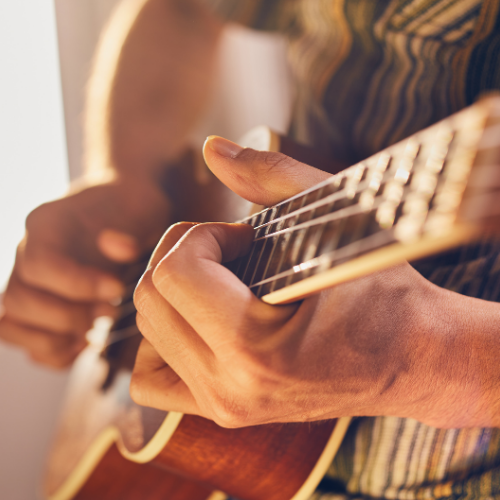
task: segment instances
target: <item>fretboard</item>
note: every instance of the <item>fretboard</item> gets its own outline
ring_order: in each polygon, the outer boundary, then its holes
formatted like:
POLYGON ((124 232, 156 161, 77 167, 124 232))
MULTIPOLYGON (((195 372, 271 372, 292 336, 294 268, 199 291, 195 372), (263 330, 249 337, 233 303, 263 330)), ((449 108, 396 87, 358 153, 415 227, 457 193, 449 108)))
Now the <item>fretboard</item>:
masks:
POLYGON ((281 303, 297 300, 325 288, 404 261, 422 257, 472 240, 478 234, 481 221, 491 215, 488 204, 474 202, 470 200, 486 199, 500 187, 484 180, 488 172, 500 170, 500 97, 490 97, 333 176, 327 180, 275 206, 268 208, 241 221, 255 227, 255 239, 248 255, 230 264, 232 270, 257 296, 270 303, 281 303))

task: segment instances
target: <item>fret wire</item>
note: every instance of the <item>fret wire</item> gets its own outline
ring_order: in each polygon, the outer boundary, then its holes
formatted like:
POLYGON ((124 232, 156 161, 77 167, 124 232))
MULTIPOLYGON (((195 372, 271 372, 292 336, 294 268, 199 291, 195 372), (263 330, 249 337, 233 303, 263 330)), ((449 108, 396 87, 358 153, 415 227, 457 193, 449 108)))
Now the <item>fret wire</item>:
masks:
POLYGON ((247 259, 246 258, 246 263, 245 268, 242 275, 240 276, 238 276, 242 282, 243 282, 249 268, 250 263, 252 259, 253 255, 255 251, 256 245, 254 244, 252 244, 250 252, 247 259))
MULTIPOLYGON (((347 222, 347 218, 337 221, 333 221, 333 223, 337 222, 338 224, 333 235, 326 241, 322 243, 324 243, 319 249, 320 255, 329 254, 339 249, 339 246, 346 227, 347 222)), ((318 269, 322 270, 326 270, 331 266, 329 261, 320 265, 324 265, 324 269, 320 268, 318 269)), ((324 234, 326 230, 330 232, 329 223, 325 225, 325 229, 324 234)), ((320 239, 320 246, 322 242, 320 239)))
MULTIPOLYGON (((262 230, 267 227, 276 229, 278 222, 285 220, 294 221, 289 227, 259 236, 254 242, 261 242, 263 251, 269 238, 275 238, 270 256, 271 258, 280 241, 286 246, 275 275, 267 278, 270 259, 268 261, 261 280, 249 286, 254 289, 270 283, 274 286, 278 281, 295 276, 302 280, 304 272, 324 264, 331 266, 352 254, 358 255, 372 248, 379 247, 391 241, 396 241, 394 232, 397 222, 390 229, 376 228, 374 215, 382 202, 395 203, 396 218, 400 219, 404 202, 407 210, 413 210, 414 205, 409 205, 408 194, 421 195, 429 205, 447 177, 447 168, 436 173, 436 186, 432 188, 433 194, 425 197, 418 185, 422 184, 424 177, 420 175, 420 184, 413 182, 414 173, 424 171, 433 153, 435 143, 439 145, 439 141, 434 141, 431 134, 416 134, 416 139, 410 139, 393 148, 389 148, 388 153, 393 160, 392 167, 383 172, 377 193, 373 192, 371 199, 363 200, 363 210, 357 198, 351 206, 335 210, 320 217, 314 218, 314 212, 318 208, 366 191, 372 176, 370 172, 376 172, 375 163, 383 153, 379 153, 371 158, 349 168, 342 178, 353 179, 352 174, 361 166, 365 167, 363 180, 356 185, 352 182, 350 188, 351 196, 346 196, 347 187, 324 198, 303 206, 273 220, 269 220, 257 228, 262 230), (340 220, 344 222, 350 217, 356 217, 354 226, 349 226, 349 232, 344 235, 341 247, 311 259, 306 259, 314 253, 310 246, 304 253, 303 247, 307 242, 310 229, 321 224, 324 232, 327 223, 340 220), (305 262, 281 272, 285 258, 289 254, 291 243, 302 230, 303 238, 298 247, 293 249, 305 262), (302 214, 308 214, 312 220, 296 224, 302 214), (401 190, 381 189, 390 182, 401 190), (372 235, 363 237, 364 234, 376 231, 372 235), (412 147, 416 150, 413 154, 408 154, 412 147), (423 146, 427 154, 421 155, 423 146), (369 202, 369 211, 365 201, 369 202), (281 239, 286 238, 286 244, 281 239)), ((497 144, 496 132, 500 127, 496 122, 487 135, 482 129, 482 143, 478 144, 476 150, 490 146, 490 142, 497 144)), ((289 203, 301 196, 303 201, 310 192, 320 189, 321 184, 326 185, 336 182, 340 177, 334 176, 285 202, 289 203)), ((450 133, 459 131, 466 132, 467 128, 460 124, 450 123, 450 133)), ((315 235, 314 252, 319 245, 325 247, 321 242, 321 231, 315 235)), ((446 164, 450 162, 450 149, 444 157, 446 164)), ((432 205, 428 206, 428 210, 432 210, 432 205)), ((330 232, 336 229, 334 224, 330 232)), ((437 137, 441 142, 443 137, 437 137)), ((420 204, 415 210, 420 210, 420 204)), ((329 207, 330 211, 336 207, 329 207)))
POLYGON ((304 206, 290 213, 268 222, 255 228, 260 229, 269 225, 294 216, 298 216, 310 210, 312 210, 341 199, 347 198, 346 193, 346 188, 340 191, 328 196, 313 203, 304 206))
MULTIPOLYGON (((358 204, 326 214, 316 219, 313 219, 295 226, 290 227, 258 238, 253 241, 255 242, 277 235, 296 231, 320 224, 352 216, 367 210, 363 208, 358 204)), ((383 197, 379 195, 375 200, 370 210, 377 208, 383 202, 383 197)))
MULTIPOLYGON (((352 241, 349 246, 353 247, 353 253, 358 253, 354 251, 357 244, 360 248, 362 245, 363 239, 367 238, 368 236, 363 237, 370 223, 370 217, 374 214, 370 213, 366 213, 362 223, 357 226, 351 236, 352 241)), ((362 213, 358 215, 363 215, 362 213)), ((379 228, 378 224, 377 225, 379 228)))
MULTIPOLYGON (((305 228, 295 233, 295 238, 292 246, 290 252, 290 260, 292 264, 299 261, 299 257, 305 241, 309 228, 305 228)), ((290 284, 287 279, 285 286, 287 286, 290 284)), ((293 269, 293 264, 292 267, 293 269)))
POLYGON ((278 235, 275 240, 272 247, 264 270, 262 275, 262 279, 265 279, 266 276, 271 262, 277 247, 280 236, 278 235))
MULTIPOLYGON (((318 251, 319 246, 328 227, 330 223, 327 223, 320 226, 320 230, 315 232, 314 238, 309 248, 301 258, 302 261, 307 261, 315 257, 318 251)), ((329 251, 337 248, 340 237, 344 229, 345 225, 346 219, 344 219, 337 228, 335 236, 329 238, 328 244, 330 248, 329 251)), ((332 202, 326 207, 326 211, 325 215, 332 212, 331 211, 336 202, 332 202)))
MULTIPOLYGON (((352 206, 326 214, 320 218, 289 228, 282 230, 282 232, 294 231, 295 229, 300 230, 308 224, 315 225, 316 223, 327 222, 343 216, 349 216, 357 213, 356 208, 360 206, 357 204, 352 206), (330 217, 334 214, 339 214, 339 217, 330 217)), ((285 216, 281 217, 269 222, 269 224, 278 222, 287 218, 287 216, 299 215, 313 209, 319 208, 327 204, 325 203, 319 203, 329 201, 332 203, 341 199, 346 199, 347 197, 337 196, 341 194, 346 190, 343 190, 320 200, 310 205, 308 205, 285 216)), ((383 191, 382 187, 392 181, 397 170, 385 171, 384 176, 380 182, 380 187, 379 192, 383 191)), ((366 190, 368 186, 364 186, 366 182, 369 186, 370 178, 368 178, 358 185, 357 194, 366 190)), ((374 203, 370 209, 377 208, 383 199, 383 194, 376 197, 374 203)), ((407 194, 410 189, 409 182, 404 185, 403 199, 407 194)), ((255 241, 273 236, 280 233, 278 232, 274 233, 268 233, 267 235, 257 238, 255 241)), ((264 224, 258 227, 259 229, 268 225, 264 224)))
POLYGON ((309 246, 304 255, 303 258, 304 261, 307 261, 311 259, 315 256, 322 236, 325 229, 326 225, 323 225, 323 227, 319 228, 320 230, 315 232, 312 242, 309 243, 309 246))
MULTIPOLYGON (((349 190, 349 185, 343 189, 317 201, 302 207, 301 208, 260 225, 255 228, 260 229, 269 225, 296 215, 300 215, 310 210, 319 208, 327 204, 346 198, 351 199, 347 194, 349 190)), ((381 187, 393 179, 396 172, 395 170, 386 170, 383 175, 382 179, 380 181, 381 187)), ((355 194, 358 194, 366 190, 369 186, 371 179, 368 177, 357 184, 355 194)), ((315 186, 315 188, 323 187, 329 184, 331 181, 326 183, 324 182, 315 186)), ((334 175, 331 179, 337 178, 334 175)), ((359 164, 354 166, 357 167, 362 164, 359 164)), ((365 167, 371 171, 370 167, 365 167)), ((271 207, 270 210, 276 207, 271 207)))
MULTIPOLYGON (((302 259, 303 261, 302 256, 304 252, 304 248, 308 240, 308 235, 311 229, 306 227, 303 234, 296 253, 296 256, 292 256, 292 262, 297 262, 302 259)), ((314 220, 316 209, 312 208, 310 211, 310 220, 314 220)), ((319 188, 319 197, 321 197, 324 187, 319 188)), ((329 207, 333 206, 334 202, 329 204, 329 207)), ((297 241, 294 241, 294 247, 297 243, 297 241)), ((289 284, 287 279, 286 287, 289 284)), ((315 232, 318 233, 318 231, 315 232)), ((292 250, 293 253, 293 247, 292 250)), ((321 205, 324 206, 326 205, 321 205)))
MULTIPOLYGON (((252 257, 255 250, 255 245, 252 245, 251 248, 249 255, 247 256, 245 261, 243 262, 245 265, 243 272, 241 276, 238 275, 238 276, 242 282, 243 281, 246 274, 252 257)), ((258 223, 261 216, 262 212, 257 213, 259 214, 255 214, 249 218, 251 219, 255 218, 255 223, 258 223)), ((255 227, 253 224, 249 224, 254 228, 254 232, 255 231, 255 227)), ((241 266, 238 267, 241 268, 241 266)))
MULTIPOLYGON (((270 265, 273 259, 278 243, 280 239, 280 236, 278 235, 275 240, 272 248, 268 258, 266 266, 263 272, 262 277, 261 279, 265 279, 269 270, 270 265)), ((284 208, 287 212, 290 208, 292 203, 288 203, 288 208, 284 208)), ((257 293, 258 295, 260 292, 260 287, 257 293)))
MULTIPOLYGON (((271 277, 254 284, 251 288, 264 285, 264 284, 274 282, 278 280, 308 269, 312 269, 321 265, 326 264, 331 268, 334 261, 346 258, 352 256, 352 250, 360 245, 358 241, 341 248, 317 257, 271 277)), ((380 232, 364 239, 365 243, 365 248, 355 254, 358 254, 376 248, 395 240, 393 230, 383 230, 380 232)))
MULTIPOLYGON (((266 208, 256 214, 247 217, 237 222, 243 223, 256 215, 260 215, 272 209, 280 206, 286 203, 292 202, 296 199, 300 197, 305 197, 311 192, 327 185, 334 182, 338 179, 348 176, 348 172, 355 169, 359 164, 357 164, 348 168, 343 171, 336 174, 304 191, 301 192, 271 207, 266 208)), ((369 158, 367 161, 372 160, 369 158)))
MULTIPOLYGON (((251 250, 247 260, 246 263, 245 269, 243 275, 240 277, 241 281, 245 282, 246 277, 249 270, 251 271, 250 269, 250 265, 252 261, 255 252, 256 246, 257 245, 253 244, 252 245, 251 250)), ((265 219, 265 211, 261 211, 258 215, 255 216, 256 218, 257 223, 261 220, 265 219)), ((254 226, 254 230, 257 232, 260 230, 255 227, 254 226)), ((254 238, 254 243, 255 243, 256 240, 254 238)))
MULTIPOLYGON (((285 242, 281 257, 278 263, 278 265, 276 269, 276 273, 279 273, 282 267, 285 260, 285 258, 289 250, 290 244, 291 238, 292 240, 292 234, 294 233, 289 232, 291 233, 285 233, 285 242)), ((273 282, 271 290, 272 292, 274 287, 275 282, 273 282)), ((292 202, 293 201, 289 201, 290 206, 291 208, 292 202)), ((282 237, 278 234, 278 238, 282 237)), ((296 217, 296 220, 298 220, 298 217, 296 217)))
MULTIPOLYGON (((244 256, 238 259, 237 267, 234 272, 235 275, 239 277, 239 275, 241 268, 245 261, 244 256)), ((250 218, 250 220, 255 217, 256 217, 256 214, 253 214, 250 218)), ((253 227, 253 225, 249 223, 247 224, 253 227)), ((247 264, 248 266, 248 261, 247 264)))
POLYGON ((253 267, 253 272, 249 282, 249 283, 248 287, 252 285, 254 280, 261 261, 262 257, 264 254, 265 250, 268 240, 265 240, 263 244, 255 265, 253 267))

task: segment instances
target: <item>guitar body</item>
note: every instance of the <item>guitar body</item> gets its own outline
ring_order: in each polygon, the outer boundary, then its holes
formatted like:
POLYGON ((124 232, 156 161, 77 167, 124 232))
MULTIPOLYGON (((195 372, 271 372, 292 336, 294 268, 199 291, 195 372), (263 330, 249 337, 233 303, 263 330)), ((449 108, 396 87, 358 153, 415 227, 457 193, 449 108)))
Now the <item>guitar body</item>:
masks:
MULTIPOLYGON (((336 421, 302 424, 270 425, 239 429, 225 429, 201 417, 162 412, 138 406, 128 396, 129 374, 123 371, 105 392, 101 388, 107 374, 105 361, 100 357, 99 351, 91 347, 78 359, 68 386, 68 398, 62 421, 49 464, 45 488, 47 498, 60 500, 73 498, 83 500, 89 499, 121 500, 134 497, 133 493, 147 479, 148 487, 141 490, 140 498, 146 500, 164 499, 177 500, 208 500, 216 489, 223 487, 225 492, 242 499, 290 500, 298 492, 317 464, 335 429, 336 421)), ((331 442, 317 481, 321 478, 343 436, 339 432, 331 442)))
POLYGON ((148 464, 138 464, 123 458, 116 446, 111 446, 78 493, 74 496, 74 500, 134 500, 145 498, 149 500, 163 500, 169 498, 175 498, 175 500, 208 500, 211 496, 210 490, 196 482, 190 481, 148 464))
MULTIPOLYGON (((248 255, 227 265, 261 299, 272 304, 292 302, 334 285, 412 259, 416 259, 471 241, 492 229, 498 231, 498 199, 500 188, 500 97, 491 97, 409 138, 293 197, 243 220, 255 228, 255 238, 248 255)), ((50 500, 122 500, 127 498, 182 500, 224 500, 229 494, 241 500, 307 500, 327 470, 349 424, 349 418, 320 422, 260 426, 238 429, 224 429, 202 418, 140 407, 131 401, 129 394, 130 374, 141 337, 135 329, 135 311, 132 307, 114 326, 104 351, 90 347, 78 359, 72 374, 64 415, 49 465, 45 493, 50 500)), ((279 138, 263 129, 243 139, 243 145, 252 145, 257 149, 277 150, 279 138)), ((307 163, 306 149, 298 147, 290 154, 307 163)), ((229 194, 222 192, 216 198, 219 203, 229 194)), ((220 213, 213 219, 226 220, 220 213)))

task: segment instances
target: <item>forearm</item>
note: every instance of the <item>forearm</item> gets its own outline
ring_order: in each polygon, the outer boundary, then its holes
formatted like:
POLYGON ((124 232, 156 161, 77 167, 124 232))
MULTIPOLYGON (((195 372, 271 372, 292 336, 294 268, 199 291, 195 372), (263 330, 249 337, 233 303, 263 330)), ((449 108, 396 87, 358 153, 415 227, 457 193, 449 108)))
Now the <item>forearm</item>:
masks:
MULTIPOLYGON (((428 333, 421 338, 419 369, 421 376, 414 377, 415 382, 425 388, 426 395, 416 403, 413 409, 414 417, 427 423, 439 427, 500 427, 500 304, 464 296, 438 288, 427 301, 428 308, 422 311, 422 327, 428 333)), ((414 385, 413 389, 418 394, 418 390, 414 385)))
POLYGON ((185 146, 187 136, 199 117, 209 96, 221 23, 197 0, 133 0, 124 3, 116 13, 104 35, 99 47, 88 90, 85 121, 86 172, 90 173, 108 170, 135 175, 152 175, 167 162, 176 158, 185 146))

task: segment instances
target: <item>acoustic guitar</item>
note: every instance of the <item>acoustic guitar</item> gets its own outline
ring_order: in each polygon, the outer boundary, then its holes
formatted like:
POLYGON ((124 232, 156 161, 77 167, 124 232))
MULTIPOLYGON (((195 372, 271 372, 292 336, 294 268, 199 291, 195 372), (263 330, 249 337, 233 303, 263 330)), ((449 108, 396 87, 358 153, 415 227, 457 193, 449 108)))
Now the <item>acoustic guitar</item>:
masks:
MULTIPOLYGON (((255 240, 248 254, 227 266, 262 300, 271 304, 281 304, 299 300, 326 288, 409 260, 421 258, 477 239, 494 230, 500 214, 500 96, 491 96, 456 114, 365 160, 334 175, 326 181, 273 207, 266 208, 241 221, 255 227, 255 240)), ((203 418, 141 407, 131 401, 128 390, 131 370, 141 337, 131 321, 136 310, 125 302, 121 317, 114 325, 101 351, 91 346, 77 360, 71 376, 64 413, 49 462, 45 484, 45 497, 51 500, 224 500, 229 496, 244 500, 306 500, 316 488, 331 462, 349 424, 349 418, 312 423, 268 425, 238 429, 224 429, 203 418)), ((279 150, 279 137, 260 128, 246 137, 243 145, 252 145, 257 149, 279 150)))

